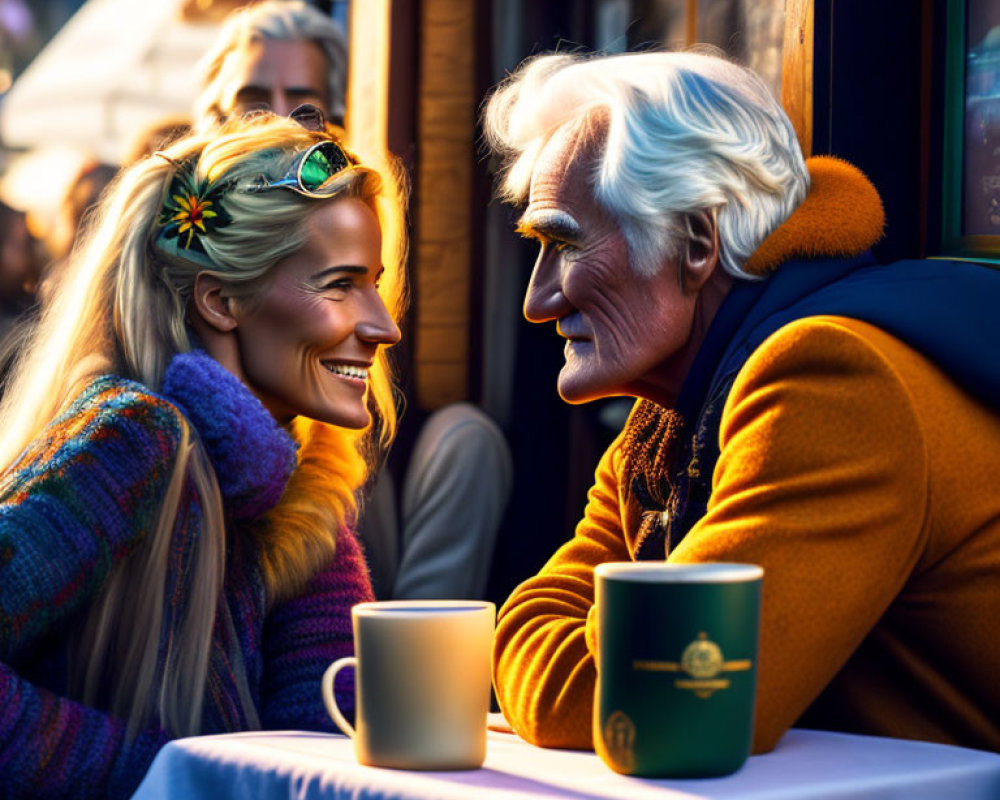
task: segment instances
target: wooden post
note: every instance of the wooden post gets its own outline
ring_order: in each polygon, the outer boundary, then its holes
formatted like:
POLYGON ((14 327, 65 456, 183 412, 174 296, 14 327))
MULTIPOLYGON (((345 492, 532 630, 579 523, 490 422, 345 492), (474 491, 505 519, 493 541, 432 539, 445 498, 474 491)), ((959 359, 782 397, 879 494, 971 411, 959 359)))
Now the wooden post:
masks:
POLYGON ((419 52, 410 66, 398 64, 400 49, 394 38, 413 32, 399 30, 399 14, 411 11, 410 0, 357 0, 350 4, 350 57, 347 120, 349 141, 362 152, 383 150, 394 145, 397 156, 409 158, 415 154, 410 240, 411 324, 408 341, 417 405, 428 411, 467 397, 468 386, 472 171, 476 105, 474 65, 475 5, 467 0, 421 0, 418 16, 409 13, 419 27, 419 52), (416 109, 415 145, 400 141, 398 133, 400 112, 416 109), (419 80, 408 87, 403 72, 419 75, 419 80))
POLYGON ((417 163, 415 193, 412 283, 416 305, 414 362, 417 403, 427 410, 467 398, 468 388, 472 170, 476 106, 474 64, 475 4, 464 0, 422 0, 420 14, 421 44, 417 109, 417 163))
POLYGON ((698 0, 687 0, 685 10, 685 19, 686 45, 690 47, 698 42, 698 0))
POLYGON ((366 0, 349 4, 349 35, 350 39, 346 120, 349 138, 353 142, 368 142, 373 150, 385 151, 387 142, 390 48, 390 21, 393 0, 366 0))
POLYGON ((814 0, 786 0, 786 13, 783 44, 782 85, 782 104, 794 127, 804 156, 811 156, 813 123, 813 68, 814 46, 814 0))

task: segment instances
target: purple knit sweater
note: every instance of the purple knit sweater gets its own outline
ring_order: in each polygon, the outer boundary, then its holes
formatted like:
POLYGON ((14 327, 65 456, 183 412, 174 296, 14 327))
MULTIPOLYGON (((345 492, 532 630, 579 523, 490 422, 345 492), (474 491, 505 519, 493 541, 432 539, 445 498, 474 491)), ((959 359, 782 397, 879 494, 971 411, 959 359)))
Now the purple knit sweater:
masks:
MULTIPOLYGON (((171 363, 160 395, 134 382, 110 375, 97 378, 25 451, 0 480, 0 796, 43 798, 129 797, 168 735, 155 727, 128 741, 123 720, 68 698, 67 639, 78 627, 116 562, 128 555, 153 525, 179 442, 183 414, 200 436, 219 480, 227 522, 227 561, 224 591, 216 614, 203 716, 203 733, 245 730, 256 711, 264 729, 336 730, 322 706, 318 681, 331 660, 353 653, 350 607, 373 596, 359 542, 348 528, 338 531, 334 562, 317 574, 303 594, 268 611, 257 551, 245 527, 276 504, 296 463, 294 442, 238 380, 204 353, 178 355, 171 363), (240 693, 231 664, 241 658, 247 681, 240 693), (249 692, 254 709, 240 700, 249 692)), ((172 558, 181 565, 201 525, 200 498, 192 485, 186 485, 173 533, 172 558)), ((183 580, 168 580, 165 615, 183 608, 183 580)), ((341 707, 353 710, 353 682, 337 684, 341 707)))

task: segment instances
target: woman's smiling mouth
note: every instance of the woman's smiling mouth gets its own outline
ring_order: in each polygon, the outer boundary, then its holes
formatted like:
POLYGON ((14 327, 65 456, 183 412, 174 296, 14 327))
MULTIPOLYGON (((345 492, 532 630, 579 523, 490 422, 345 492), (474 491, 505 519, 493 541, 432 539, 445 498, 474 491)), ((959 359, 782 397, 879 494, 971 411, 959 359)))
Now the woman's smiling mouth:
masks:
POLYGON ((320 361, 326 370, 336 375, 358 381, 367 382, 369 373, 369 367, 339 362, 325 361, 320 361))

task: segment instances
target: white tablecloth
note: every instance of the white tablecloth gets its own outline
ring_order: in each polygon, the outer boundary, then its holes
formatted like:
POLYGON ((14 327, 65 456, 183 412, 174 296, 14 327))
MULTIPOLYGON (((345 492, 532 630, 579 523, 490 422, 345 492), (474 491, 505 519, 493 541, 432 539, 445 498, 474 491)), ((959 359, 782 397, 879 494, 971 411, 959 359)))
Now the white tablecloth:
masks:
POLYGON ((1000 796, 1000 755, 936 744, 792 729, 771 754, 751 757, 741 771, 729 777, 706 780, 655 780, 631 778, 613 773, 592 753, 534 748, 512 734, 490 731, 486 762, 481 770, 457 772, 414 772, 358 766, 350 739, 341 736, 293 732, 248 733, 180 739, 166 746, 159 754, 133 800, 269 800, 276 798, 303 800, 504 800, 626 798, 630 800, 693 800, 697 798, 734 798, 760 800, 998 800, 1000 796))

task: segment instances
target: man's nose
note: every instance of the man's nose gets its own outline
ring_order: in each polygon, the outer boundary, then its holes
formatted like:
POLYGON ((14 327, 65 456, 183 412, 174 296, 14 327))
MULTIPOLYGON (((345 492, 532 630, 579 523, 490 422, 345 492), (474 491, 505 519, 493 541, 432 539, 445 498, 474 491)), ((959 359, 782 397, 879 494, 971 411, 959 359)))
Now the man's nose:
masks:
POLYGON ((536 260, 526 293, 523 310, 526 318, 532 322, 539 323, 561 318, 572 311, 572 306, 562 292, 561 271, 561 261, 557 252, 547 247, 543 247, 536 260))
POLYGON ((286 93, 283 87, 277 86, 271 88, 270 109, 275 115, 286 117, 290 114, 298 104, 293 103, 286 93))

